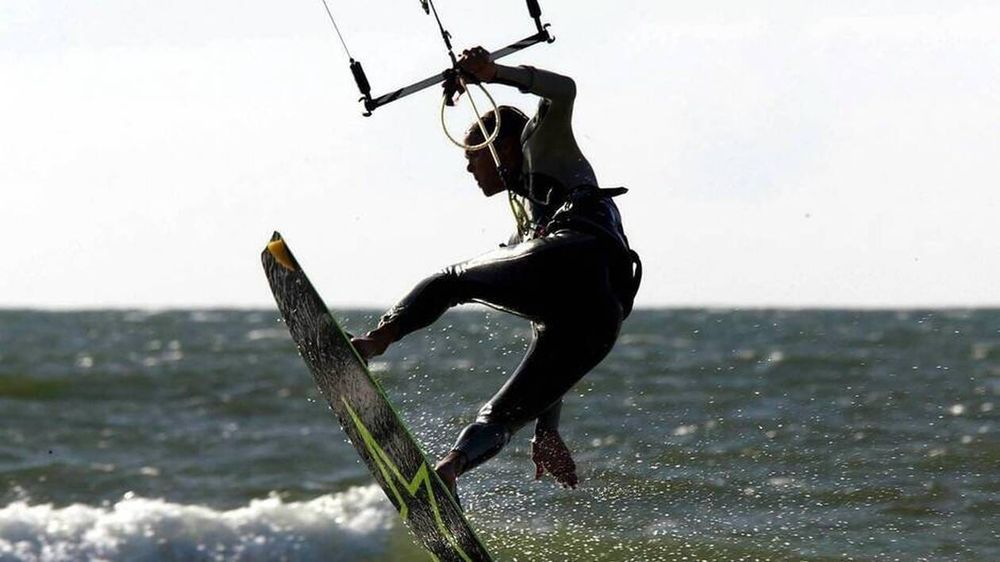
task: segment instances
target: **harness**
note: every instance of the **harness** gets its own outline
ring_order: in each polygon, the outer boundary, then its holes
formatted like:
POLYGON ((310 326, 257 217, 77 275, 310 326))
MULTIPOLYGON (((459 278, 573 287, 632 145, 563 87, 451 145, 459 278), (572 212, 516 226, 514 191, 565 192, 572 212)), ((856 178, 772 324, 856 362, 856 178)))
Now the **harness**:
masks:
MULTIPOLYGON (((643 270, 640 256, 629 245, 624 233, 617 229, 613 232, 609 230, 609 226, 588 217, 586 212, 574 212, 574 206, 578 209, 588 205, 599 204, 602 199, 608 199, 622 195, 628 192, 626 187, 603 188, 587 185, 573 188, 566 196, 566 201, 546 224, 540 227, 544 230, 538 235, 544 235, 562 228, 567 228, 593 235, 606 242, 613 252, 619 256, 619 276, 613 275, 614 285, 626 318, 631 313, 641 281, 643 270)), ((620 227, 620 217, 614 216, 613 223, 620 227)))

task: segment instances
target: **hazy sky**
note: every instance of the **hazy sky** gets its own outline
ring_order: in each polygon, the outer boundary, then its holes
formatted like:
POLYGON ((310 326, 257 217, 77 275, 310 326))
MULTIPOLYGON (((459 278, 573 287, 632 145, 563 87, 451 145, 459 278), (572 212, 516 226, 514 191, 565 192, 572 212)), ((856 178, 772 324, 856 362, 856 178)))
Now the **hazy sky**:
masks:
MULTIPOLYGON (((347 62, 319 1, 0 1, 0 219, 6 234, 0 276, 0 306, 272 306, 257 256, 274 229, 281 230, 331 305, 388 305, 429 272, 495 247, 514 227, 504 198, 483 199, 464 169, 464 158, 439 131, 437 90, 426 91, 362 118, 347 62)), ((530 64, 572 75, 579 83, 575 125, 579 142, 605 186, 627 185, 632 191, 618 200, 634 247, 642 254, 647 269, 638 305, 803 306, 1000 305, 1000 5, 991 1, 721 1, 713 2, 540 0, 557 40, 507 59, 508 64, 530 64)), ((413 0, 329 0, 354 56, 363 61, 375 90, 383 92, 438 70, 446 60, 434 24, 413 0)), ((495 49, 534 30, 521 1, 436 0, 458 48, 479 44, 495 49)), ((535 99, 497 86, 497 100, 532 110, 535 99)), ((469 114, 455 111, 453 125, 463 129, 469 114)))

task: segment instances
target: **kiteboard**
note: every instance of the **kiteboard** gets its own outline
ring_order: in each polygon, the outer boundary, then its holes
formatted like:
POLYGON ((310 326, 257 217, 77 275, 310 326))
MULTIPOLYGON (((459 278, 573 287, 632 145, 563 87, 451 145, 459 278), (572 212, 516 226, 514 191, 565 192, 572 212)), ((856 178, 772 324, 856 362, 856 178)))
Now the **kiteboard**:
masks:
POLYGON ((449 491, 432 468, 420 446, 409 432, 383 391, 351 344, 348 336, 338 324, 308 279, 279 233, 275 232, 262 254, 263 266, 279 309, 301 356, 311 372, 318 387, 368 469, 419 542, 430 554, 432 559, 441 562, 488 562, 492 559, 485 546, 477 536, 449 491))

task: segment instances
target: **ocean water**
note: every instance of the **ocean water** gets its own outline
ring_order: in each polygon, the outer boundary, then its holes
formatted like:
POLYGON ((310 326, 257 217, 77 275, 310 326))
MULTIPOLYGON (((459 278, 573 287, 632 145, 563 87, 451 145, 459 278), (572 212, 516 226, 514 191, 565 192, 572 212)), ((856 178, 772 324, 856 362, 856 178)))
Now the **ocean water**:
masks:
MULTIPOLYGON (((460 480, 463 501, 474 525, 502 561, 999 561, 1000 552, 1000 310, 816 311, 639 310, 629 319, 613 354, 570 393, 564 407, 562 431, 576 458, 583 484, 573 492, 534 478, 526 430, 497 458, 460 480)), ((321 399, 275 311, 199 311, 0 312, 0 561, 114 560, 133 561, 247 560, 426 561, 371 480, 321 399)), ((521 357, 530 332, 526 323, 495 312, 476 309, 451 312, 426 331, 403 340, 371 366, 431 456, 440 456, 521 357)), ((350 331, 372 327, 377 311, 339 311, 350 331)))

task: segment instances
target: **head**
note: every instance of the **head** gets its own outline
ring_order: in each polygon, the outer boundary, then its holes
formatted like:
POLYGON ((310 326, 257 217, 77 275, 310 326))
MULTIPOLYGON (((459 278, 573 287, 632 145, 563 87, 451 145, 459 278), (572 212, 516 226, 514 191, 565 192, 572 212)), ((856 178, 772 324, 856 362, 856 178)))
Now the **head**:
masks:
MULTIPOLYGON (((527 117, 519 110, 510 106, 499 106, 500 120, 500 130, 494 144, 501 162, 508 173, 508 183, 515 180, 519 175, 523 160, 520 139, 523 130, 528 121, 527 117)), ((488 147, 477 151, 465 151, 468 163, 467 170, 472 174, 483 193, 488 197, 504 191, 506 186, 499 174, 488 147)), ((479 128, 478 123, 472 123, 465 136, 465 144, 470 145, 481 144, 485 138, 479 128)), ((481 117, 488 133, 496 126, 496 115, 492 110, 481 117)))

